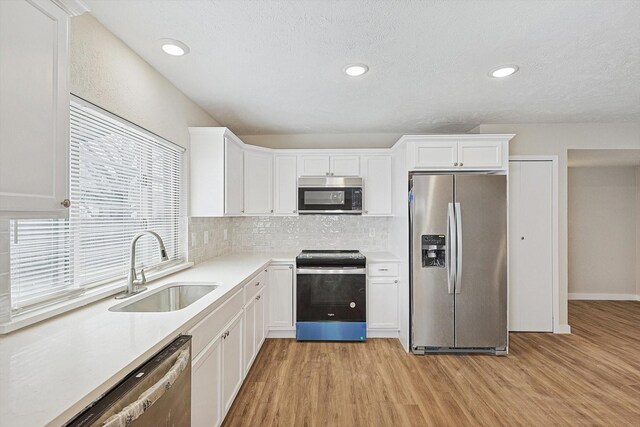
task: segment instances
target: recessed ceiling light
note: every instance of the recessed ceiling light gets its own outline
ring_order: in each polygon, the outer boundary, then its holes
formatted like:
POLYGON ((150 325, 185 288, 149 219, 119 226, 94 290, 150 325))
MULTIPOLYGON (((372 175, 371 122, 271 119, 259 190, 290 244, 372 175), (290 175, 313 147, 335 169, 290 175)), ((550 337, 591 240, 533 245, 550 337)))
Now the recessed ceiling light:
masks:
POLYGON ((366 73, 369 69, 370 68, 366 65, 362 64, 351 64, 353 65, 349 65, 344 68, 344 72, 348 75, 352 77, 355 77, 360 76, 366 73))
POLYGON ((161 49, 166 53, 173 56, 182 56, 186 54, 190 51, 189 47, 185 44, 177 40, 173 39, 164 38, 160 39, 161 49))
POLYGON ((514 65, 508 65, 506 66, 502 66, 494 69, 488 74, 492 77, 497 78, 502 78, 507 77, 515 73, 519 70, 518 66, 514 65))

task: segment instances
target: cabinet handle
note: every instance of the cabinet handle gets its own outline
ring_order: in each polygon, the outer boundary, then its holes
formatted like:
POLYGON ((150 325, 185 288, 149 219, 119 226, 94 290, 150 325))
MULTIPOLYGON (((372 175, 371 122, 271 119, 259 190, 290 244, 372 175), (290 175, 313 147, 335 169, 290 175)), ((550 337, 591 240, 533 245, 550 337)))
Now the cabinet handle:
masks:
POLYGON ((256 298, 256 300, 260 300, 261 296, 259 294, 256 298))
POLYGON ((296 213, 297 211, 298 210, 293 210, 293 213, 296 213))
POLYGON ((526 238, 523 236, 522 235, 521 240, 524 240, 526 238))
POLYGON ((368 214, 368 210, 365 210, 365 214, 368 214))
POLYGON ((327 171, 326 176, 330 176, 330 173, 328 172, 327 171))
POLYGON ((272 209, 271 208, 270 213, 273 213, 275 211, 272 209))
POLYGON ((241 213, 244 213, 246 211, 242 210, 241 209, 241 213))
POLYGON ((462 161, 460 164, 461 168, 463 165, 462 161))
POLYGON ((454 166, 458 166, 458 163, 456 162, 455 161, 454 166))
POLYGON ((289 266, 289 269, 292 270, 293 268, 293 266, 289 266))
POLYGON ((378 270, 383 271, 389 271, 389 269, 387 268, 381 268, 378 270))
POLYGON ((61 205, 65 208, 69 208, 71 205, 71 201, 68 199, 64 199, 61 203, 61 205))
POLYGON ((255 285, 256 287, 260 285, 260 281, 258 281, 255 285))
POLYGON ((396 280, 393 282, 397 284, 398 282, 398 280, 396 280))

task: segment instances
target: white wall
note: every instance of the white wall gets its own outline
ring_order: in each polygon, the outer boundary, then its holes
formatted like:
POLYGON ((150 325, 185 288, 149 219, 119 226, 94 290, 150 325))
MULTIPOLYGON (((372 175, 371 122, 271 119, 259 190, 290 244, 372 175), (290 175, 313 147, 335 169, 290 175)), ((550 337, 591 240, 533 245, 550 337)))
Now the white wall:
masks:
POLYGON ((570 298, 594 298, 598 296, 585 294, 601 294, 601 299, 622 298, 636 295, 637 246, 637 224, 638 220, 637 199, 636 167, 579 167, 569 169, 568 178, 568 254, 569 292, 570 298))
POLYGON ((90 14, 71 18, 70 33, 70 92, 184 147, 188 147, 189 137, 188 126, 219 126, 213 118, 181 92, 155 69, 141 58, 90 14))
POLYGON ((560 312, 559 321, 561 325, 568 323, 567 301, 568 295, 568 238, 567 215, 568 208, 567 199, 567 149, 640 149, 640 123, 577 123, 573 124, 481 124, 478 129, 480 133, 512 133, 516 134, 510 145, 510 153, 514 155, 558 155, 559 177, 559 266, 560 280, 559 284, 560 298, 560 312))

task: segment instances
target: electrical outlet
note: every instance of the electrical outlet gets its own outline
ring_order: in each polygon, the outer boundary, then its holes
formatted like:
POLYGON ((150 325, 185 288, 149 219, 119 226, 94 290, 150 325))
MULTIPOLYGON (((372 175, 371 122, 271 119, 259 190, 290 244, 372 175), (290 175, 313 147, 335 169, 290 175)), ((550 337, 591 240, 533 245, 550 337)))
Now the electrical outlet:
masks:
POLYGON ((228 239, 228 234, 227 229, 224 229, 223 235, 224 239, 224 241, 227 241, 228 239))
POLYGON ((369 237, 373 238, 374 236, 375 238, 375 228, 371 227, 370 229, 369 227, 369 237))
POLYGON ((204 243, 205 245, 208 244, 209 240, 209 231, 205 231, 204 234, 204 243))

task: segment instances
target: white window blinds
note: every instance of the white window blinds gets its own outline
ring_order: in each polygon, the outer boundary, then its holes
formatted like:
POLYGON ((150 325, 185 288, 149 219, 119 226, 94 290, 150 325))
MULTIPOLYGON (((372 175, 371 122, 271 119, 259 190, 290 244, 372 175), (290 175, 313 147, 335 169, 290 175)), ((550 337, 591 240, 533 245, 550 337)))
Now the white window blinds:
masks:
MULTIPOLYGON (((183 232, 180 219, 181 201, 182 149, 94 107, 74 102, 71 106, 70 143, 70 199, 72 203, 68 220, 14 220, 11 229, 11 297, 14 310, 69 294, 78 293, 88 287, 97 286, 127 276, 129 263, 129 246, 133 236, 143 230, 153 230, 162 237, 170 260, 183 260, 183 232)), ((137 243, 137 268, 147 267, 160 261, 158 244, 151 236, 144 236, 137 243)))

